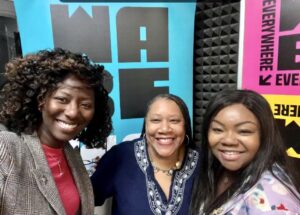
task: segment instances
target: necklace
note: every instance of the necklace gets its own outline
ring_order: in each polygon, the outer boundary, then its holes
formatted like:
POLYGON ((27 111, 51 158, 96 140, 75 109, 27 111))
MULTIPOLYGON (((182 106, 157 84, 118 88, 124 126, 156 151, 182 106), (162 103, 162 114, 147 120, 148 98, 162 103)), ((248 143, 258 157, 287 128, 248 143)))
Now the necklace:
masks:
POLYGON ((63 169, 62 171, 61 162, 62 158, 61 156, 58 160, 58 158, 51 155, 52 154, 47 154, 56 162, 53 166, 53 167, 58 166, 59 172, 59 176, 62 176, 64 173, 63 169))
POLYGON ((180 168, 181 164, 182 163, 178 160, 175 164, 176 165, 172 167, 167 169, 163 169, 155 165, 155 162, 151 160, 151 163, 153 167, 154 171, 154 173, 162 172, 163 173, 167 175, 168 176, 172 176, 174 172, 174 170, 176 170, 180 168))
POLYGON ((57 168, 58 170, 58 177, 62 176, 64 174, 63 167, 62 168, 63 162, 64 154, 62 149, 54 148, 52 148, 44 144, 42 144, 42 147, 43 149, 48 162, 48 164, 51 170, 52 174, 56 173, 55 174, 56 176, 57 172, 57 168), (55 168, 55 172, 54 170, 55 168))
POLYGON ((223 180, 224 185, 225 184, 228 184, 229 182, 229 177, 227 176, 225 176, 223 180))
POLYGON ((167 169, 159 168, 161 167, 157 166, 155 161, 153 161, 153 159, 151 155, 151 150, 149 150, 149 159, 152 165, 154 172, 155 173, 162 172, 162 173, 167 175, 168 176, 172 176, 175 170, 179 169, 180 168, 182 163, 181 163, 180 159, 182 156, 181 157, 182 152, 180 149, 177 153, 177 160, 174 166, 167 169))

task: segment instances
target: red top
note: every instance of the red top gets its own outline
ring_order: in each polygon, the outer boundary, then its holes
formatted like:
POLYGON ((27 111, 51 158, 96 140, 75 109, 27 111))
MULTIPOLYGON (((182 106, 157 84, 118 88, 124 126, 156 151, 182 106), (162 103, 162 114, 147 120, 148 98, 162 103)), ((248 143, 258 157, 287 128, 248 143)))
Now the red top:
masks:
POLYGON ((80 209, 80 197, 75 183, 71 172, 67 162, 62 148, 52 148, 42 143, 42 147, 46 156, 47 161, 50 168, 56 184, 58 190, 64 207, 67 215, 73 215, 77 213, 80 209))

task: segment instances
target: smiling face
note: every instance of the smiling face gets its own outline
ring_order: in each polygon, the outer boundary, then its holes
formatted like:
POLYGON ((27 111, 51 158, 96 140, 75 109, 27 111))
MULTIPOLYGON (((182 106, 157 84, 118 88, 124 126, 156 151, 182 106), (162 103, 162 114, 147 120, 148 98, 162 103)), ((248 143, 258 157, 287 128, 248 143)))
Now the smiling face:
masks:
POLYGON ((235 104, 226 107, 221 110, 212 120, 208 132, 208 141, 213 154, 217 158, 224 168, 230 171, 235 171, 239 170, 244 167, 248 165, 255 156, 259 148, 260 144, 260 126, 258 121, 254 114, 243 105, 241 104, 235 104))
POLYGON ((56 90, 45 98, 39 106, 42 113, 42 123, 38 129, 38 135, 42 143, 54 147, 62 147, 65 143, 78 135, 89 123, 93 117, 95 109, 94 91, 84 82, 74 76, 68 76, 63 82, 59 83, 56 90))
POLYGON ((178 159, 179 150, 183 147, 183 143, 185 136, 185 123, 183 115, 177 104, 173 101, 165 98, 159 98, 151 104, 145 120, 146 135, 148 146, 149 151, 153 157, 161 159, 169 158, 174 159, 178 159))

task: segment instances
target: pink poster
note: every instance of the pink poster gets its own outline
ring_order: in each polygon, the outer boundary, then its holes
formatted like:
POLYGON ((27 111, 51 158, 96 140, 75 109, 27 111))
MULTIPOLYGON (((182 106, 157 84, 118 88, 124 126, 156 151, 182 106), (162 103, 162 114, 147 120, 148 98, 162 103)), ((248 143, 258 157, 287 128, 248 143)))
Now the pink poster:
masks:
POLYGON ((245 11, 245 29, 243 67, 243 74, 242 87, 255 90, 263 94, 300 95, 300 17, 299 13, 300 9, 300 1, 288 0, 246 0, 245 11))
POLYGON ((300 159, 300 136, 299 132, 300 122, 300 11, 300 0, 245 0, 245 24, 243 57, 242 76, 242 88, 251 89, 261 93, 269 102, 276 120, 283 134, 287 147, 287 153, 292 157, 300 159))

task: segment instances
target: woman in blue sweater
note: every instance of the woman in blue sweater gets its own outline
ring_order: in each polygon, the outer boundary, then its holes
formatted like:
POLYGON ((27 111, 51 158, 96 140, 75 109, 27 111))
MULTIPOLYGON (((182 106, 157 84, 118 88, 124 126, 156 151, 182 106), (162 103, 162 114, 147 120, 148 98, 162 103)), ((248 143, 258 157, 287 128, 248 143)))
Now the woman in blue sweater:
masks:
POLYGON ((167 94, 162 94, 157 96, 149 103, 144 122, 141 138, 131 141, 124 142, 113 147, 100 160, 95 173, 91 176, 95 197, 95 202, 97 206, 102 205, 108 197, 113 197, 112 215, 187 215, 191 196, 193 183, 195 174, 197 174, 199 154, 195 149, 192 138, 191 123, 188 109, 184 101, 175 95, 167 94))

